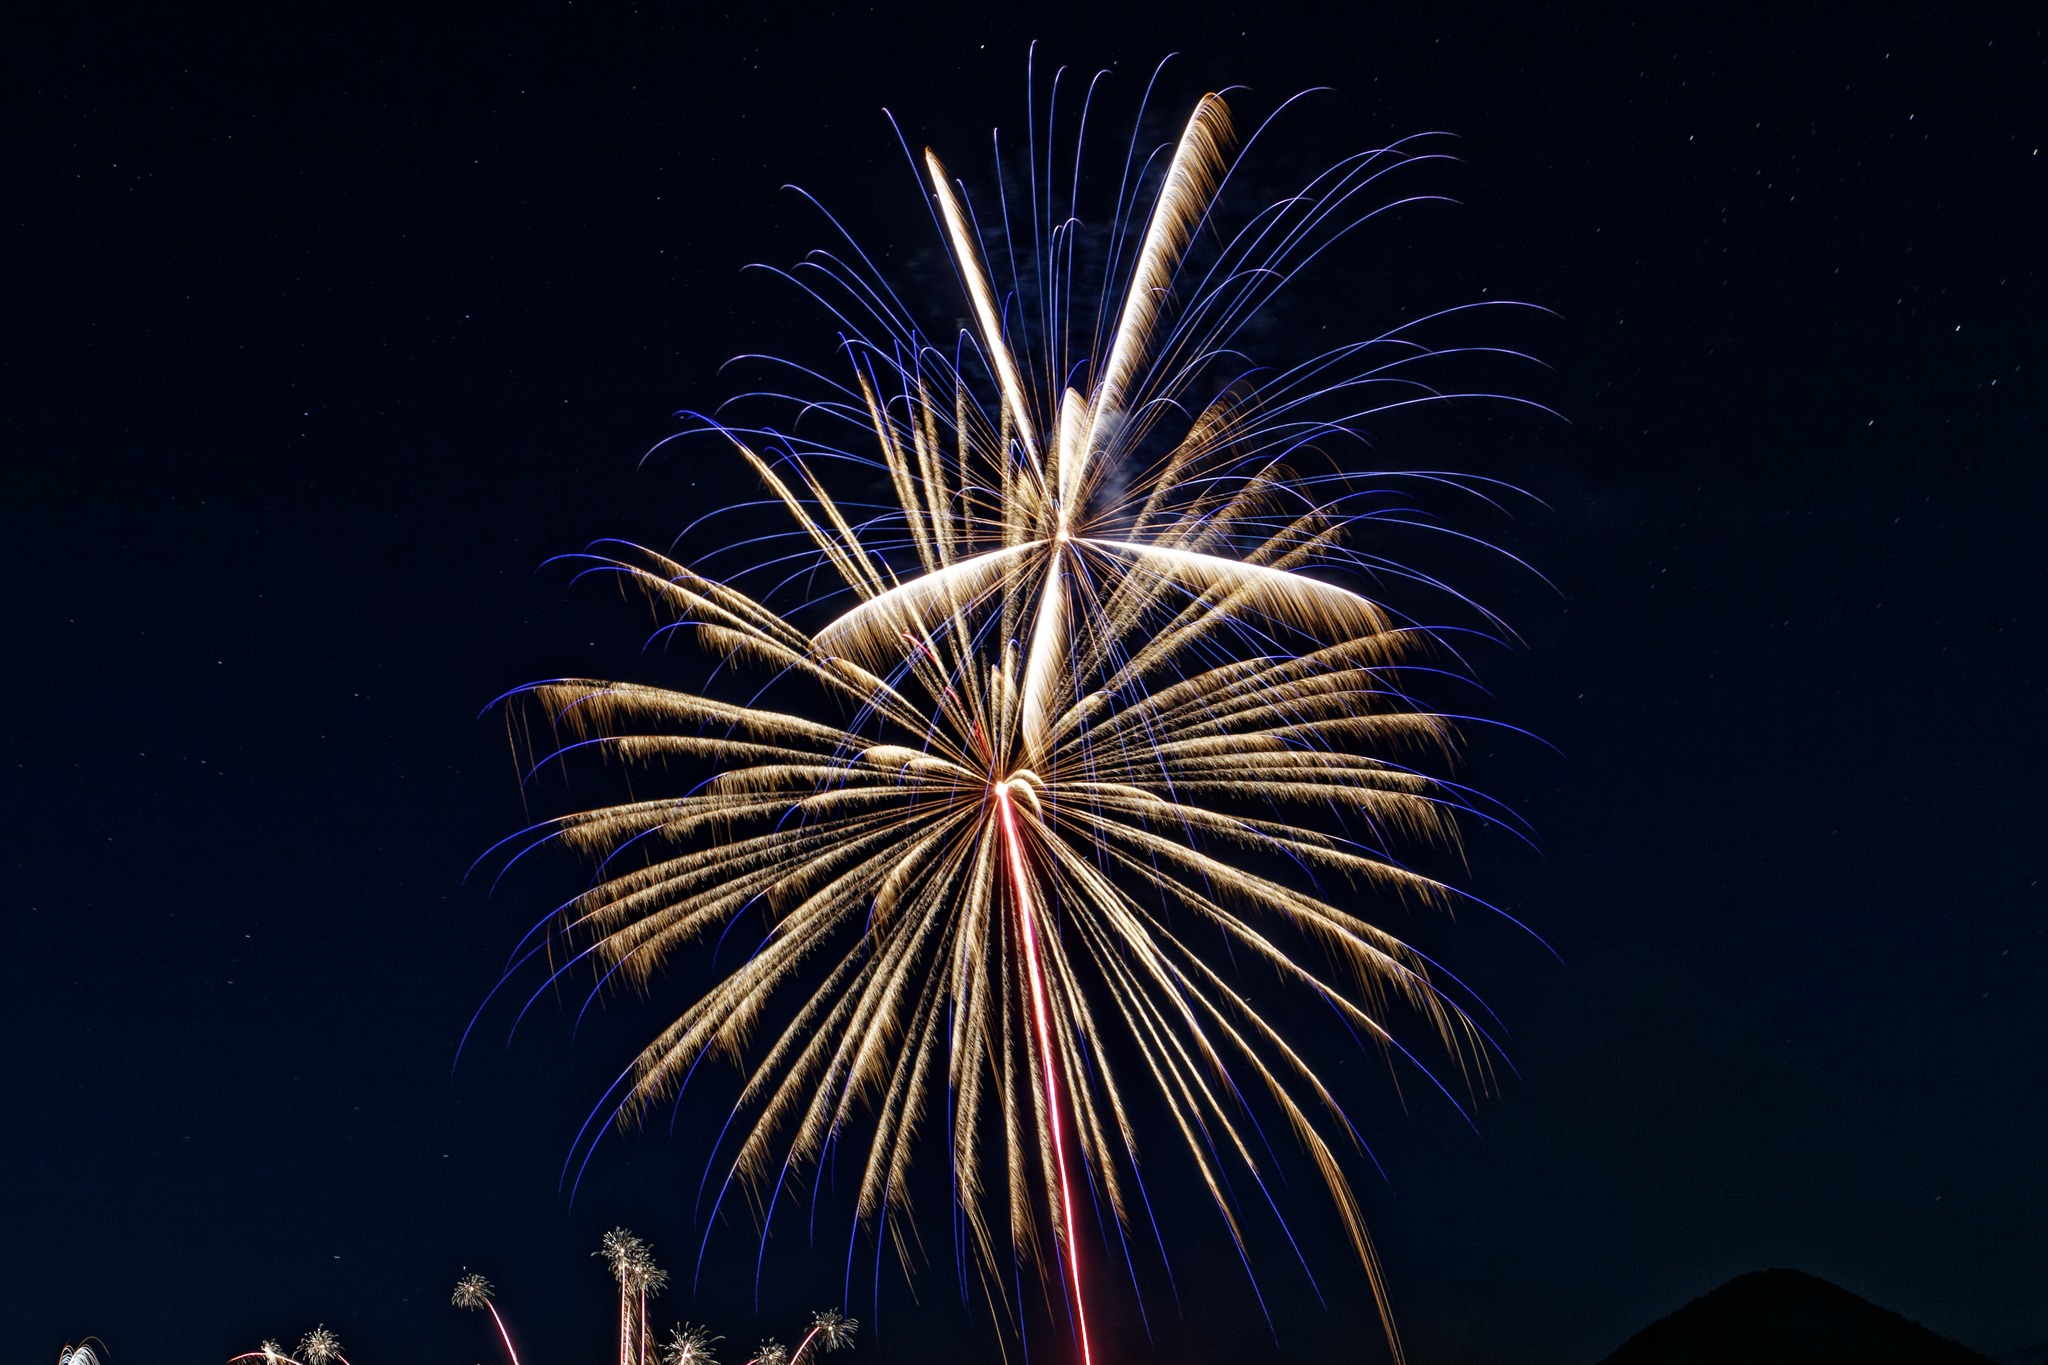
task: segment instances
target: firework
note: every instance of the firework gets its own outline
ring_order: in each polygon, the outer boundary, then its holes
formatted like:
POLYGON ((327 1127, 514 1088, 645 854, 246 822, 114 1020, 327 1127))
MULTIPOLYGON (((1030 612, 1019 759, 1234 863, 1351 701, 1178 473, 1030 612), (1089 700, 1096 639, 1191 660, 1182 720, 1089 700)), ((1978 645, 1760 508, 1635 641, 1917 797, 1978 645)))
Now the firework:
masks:
POLYGON ((859 1323, 836 1310, 824 1310, 814 1313, 811 1327, 790 1356, 788 1365, 802 1365, 806 1352, 814 1348, 824 1352, 832 1352, 851 1346, 859 1323))
POLYGON ((296 1350, 296 1356, 305 1365, 328 1365, 334 1361, 346 1365, 346 1358, 342 1353, 338 1337, 321 1323, 303 1336, 296 1350))
POLYGON ((683 1324, 673 1329, 662 1353, 662 1365, 717 1365, 714 1346, 722 1337, 712 1334, 706 1328, 692 1324, 683 1324))
POLYGON ((605 1233, 598 1251, 591 1254, 605 1260, 620 1290, 620 1365, 651 1365, 655 1358, 646 1300, 659 1294, 668 1284, 668 1275, 654 1263, 650 1246, 622 1226, 605 1233))
MULTIPOLYGON (((856 527, 813 465, 846 452, 719 424, 855 603, 812 632, 738 584, 646 550, 596 556, 717 657, 766 669, 772 686, 808 699, 776 707, 629 683, 564 678, 524 689, 568 750, 704 775, 687 793, 586 810, 551 821, 537 835, 599 860, 597 883, 563 910, 528 954, 594 966, 603 986, 644 986, 672 955, 761 910, 767 938, 641 1051, 613 1113, 624 1123, 677 1094, 704 1057, 743 1065, 728 1177, 757 1193, 764 1232, 786 1183, 850 1141, 858 1109, 871 1109, 855 1213, 910 1266, 906 1173, 935 1094, 947 1094, 952 1193, 993 1298, 1005 1255, 1056 1269, 1068 1287, 1084 1365, 1090 1354, 1074 1188, 1084 1165, 1122 1237, 1139 1168, 1133 1083, 1154 1094, 1241 1254, 1246 1248, 1227 1168, 1265 1169, 1248 1106, 1261 1093, 1307 1152, 1366 1273, 1399 1357, 1378 1262, 1344 1166, 1361 1142, 1336 1097, 1254 998, 1210 962, 1209 942, 1249 956, 1389 1050, 1397 1012, 1420 1016, 1471 1085, 1489 1082, 1486 1036, 1406 943, 1320 887, 1330 880, 1385 898, 1446 907, 1455 893, 1392 859, 1395 845, 1452 844, 1470 795, 1420 766, 1453 757, 1454 723, 1409 696, 1406 673, 1436 642, 1375 599, 1305 570, 1393 570, 1344 540, 1368 521, 1350 486, 1296 471, 1310 441, 1345 430, 1317 407, 1392 385, 1386 406, 1444 397, 1407 374, 1430 351, 1399 331, 1263 378, 1216 375, 1248 320, 1296 267, 1358 218, 1351 206, 1405 151, 1351 158, 1225 240, 1176 310, 1173 290, 1229 169, 1230 111, 1213 94, 1201 100, 1169 156, 1141 232, 1120 193, 1094 349, 1075 357, 1072 289, 1041 268, 1036 328, 1007 329, 974 220, 935 155, 923 165, 976 325, 961 343, 993 379, 993 403, 856 271, 831 258, 812 264, 857 299, 888 343, 850 343, 855 385, 810 407, 864 427, 897 501, 856 527), (1199 413, 1178 437, 1160 425, 1184 409, 1199 413)), ((620 1230, 605 1245, 622 1289, 621 1365, 646 1360, 644 1298, 630 1311, 627 1273, 638 1242, 620 1230)), ((795 1355, 853 1327, 821 1314, 795 1355)), ((1038 257, 1059 260, 1063 226, 1038 257)))
POLYGON ((496 1293, 489 1281, 482 1274, 466 1273, 456 1283, 451 1295, 452 1306, 469 1310, 484 1309, 490 1313, 512 1365, 519 1365, 516 1351, 513 1347, 503 1320, 493 1302, 496 1293))
MULTIPOLYGON (((99 1339, 89 1336, 75 1346, 67 1343, 61 1348, 58 1365, 101 1365, 100 1355, 93 1350, 91 1343, 99 1339)), ((105 1351, 105 1345, 101 1342, 101 1351, 105 1351)))

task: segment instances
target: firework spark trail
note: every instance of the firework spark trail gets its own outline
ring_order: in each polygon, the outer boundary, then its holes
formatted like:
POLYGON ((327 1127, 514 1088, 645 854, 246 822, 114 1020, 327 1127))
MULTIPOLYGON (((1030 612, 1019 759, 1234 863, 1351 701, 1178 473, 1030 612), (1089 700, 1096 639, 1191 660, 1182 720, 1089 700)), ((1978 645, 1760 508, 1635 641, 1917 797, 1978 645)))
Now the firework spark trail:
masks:
MULTIPOLYGON (((1320 567, 1441 587, 1383 552, 1345 549, 1345 535, 1399 524, 1338 473, 1303 475, 1284 463, 1371 413, 1464 395, 1408 375, 1415 362, 1441 356, 1404 326, 1251 381, 1231 347, 1279 284, 1379 209, 1354 203, 1389 170, 1424 159, 1397 146, 1348 159, 1231 233, 1207 231, 1234 164, 1228 108, 1205 96, 1167 156, 1120 187, 1092 352, 1068 355, 1073 225, 1043 224, 1033 161, 1031 274, 1047 292, 1035 320, 995 293, 966 195, 929 150, 917 169, 973 314, 951 358, 922 338, 866 253, 818 254, 784 274, 838 318, 851 384, 792 365, 831 392, 798 408, 860 432, 864 450, 706 419, 753 471, 809 548, 794 558, 755 538, 777 593, 821 570, 850 605, 814 632, 756 593, 649 550, 590 550, 588 569, 617 574, 717 661, 766 668, 770 680, 744 704, 638 684, 564 678, 523 688, 555 738, 522 760, 531 773, 573 754, 710 771, 684 793, 558 816, 507 842, 506 864, 557 843, 596 861, 594 882, 515 949, 515 965, 547 963, 538 998, 569 970, 595 969, 593 993, 644 987, 674 953, 765 914, 760 946, 679 1014, 630 1067, 613 1117, 623 1124, 680 1090, 706 1056, 740 1065, 740 1092, 712 1158, 731 1163, 705 1221, 705 1245, 735 1182, 757 1202, 764 1250, 783 1184, 808 1162, 821 1172, 862 1109, 871 1128, 853 1219, 913 1269, 902 1223, 911 1150, 938 1084, 945 1085, 950 1184, 965 1251, 1009 1314, 998 1229, 983 1201, 1007 1204, 1009 1256, 1064 1281, 1083 1365, 1093 1365, 1072 1180, 1085 1168, 1121 1237, 1138 1144, 1123 1068, 1146 1080, 1250 1272, 1250 1253, 1225 1168, 1241 1165, 1264 1190, 1269 1147, 1253 1099, 1278 1112, 1316 1169, 1372 1288, 1395 1360, 1401 1355, 1382 1274, 1336 1146, 1363 1141, 1308 1059, 1170 923, 1176 910, 1336 1011, 1347 1026, 1443 1088, 1488 1089, 1492 1040, 1432 978, 1429 958, 1320 889, 1325 876, 1394 899, 1446 908, 1458 894, 1383 852, 1401 843, 1456 845, 1458 817, 1501 818, 1456 783, 1424 772, 1423 755, 1454 761, 1462 721, 1413 701, 1408 679, 1440 637, 1366 594, 1303 572, 1320 567), (832 495, 815 462, 844 461, 886 474, 895 502, 880 510, 832 495), (1432 1030, 1457 1075, 1441 1080, 1392 1030, 1400 1006, 1432 1030), (816 690, 836 724, 766 702, 799 685, 816 690), (1196 290, 1174 295, 1189 254, 1213 235, 1196 290), (1172 412, 1195 414, 1177 440, 1159 430, 1172 412), (1140 233, 1138 184, 1159 177, 1140 233)), ((647 1355, 646 1294, 620 1260, 622 1362, 647 1355)), ((1493 486, 1427 472, 1385 477, 1487 495, 1493 486)))
POLYGON ((1092 1348, 1087 1327, 1085 1300, 1079 1263, 1080 1249, 1073 1211, 1070 1179, 1063 1140, 1064 1119, 1054 1067, 1052 1037, 1037 947, 1034 902, 1019 846, 1010 796, 1010 782, 999 782, 994 789, 1003 835, 1004 846, 1015 893, 1043 1065, 1045 1093, 1059 1176, 1066 1254, 1074 1297, 1077 1333, 1082 1353, 1082 1365, 1092 1365, 1092 1348))
POLYGON ((486 1306, 490 1312, 494 1323, 500 1335, 512 1365, 519 1365, 519 1361, 514 1347, 509 1337, 509 1333, 503 1320, 493 1305, 487 1303, 486 1306))

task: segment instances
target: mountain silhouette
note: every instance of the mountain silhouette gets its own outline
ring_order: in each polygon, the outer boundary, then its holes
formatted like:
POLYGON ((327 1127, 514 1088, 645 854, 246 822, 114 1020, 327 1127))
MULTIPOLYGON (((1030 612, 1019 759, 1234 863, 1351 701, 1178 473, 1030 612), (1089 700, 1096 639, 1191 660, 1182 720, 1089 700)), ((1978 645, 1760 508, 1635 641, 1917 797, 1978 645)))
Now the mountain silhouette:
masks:
POLYGON ((1604 1365, 1997 1365, 1992 1359, 1828 1282, 1796 1270, 1774 1269, 1739 1276, 1643 1329, 1600 1363, 1604 1365))

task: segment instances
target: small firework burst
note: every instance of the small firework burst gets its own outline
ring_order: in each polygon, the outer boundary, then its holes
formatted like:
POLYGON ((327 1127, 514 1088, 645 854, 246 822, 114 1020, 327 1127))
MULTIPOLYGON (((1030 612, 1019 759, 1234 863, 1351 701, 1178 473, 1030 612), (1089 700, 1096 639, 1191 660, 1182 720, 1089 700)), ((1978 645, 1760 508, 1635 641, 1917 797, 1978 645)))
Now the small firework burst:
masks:
POLYGON ((652 1261, 651 1255, 644 1255, 628 1268, 630 1288, 635 1292, 651 1298, 657 1295, 669 1284, 669 1275, 652 1261))
POLYGON ((714 1346, 722 1337, 712 1334, 704 1327, 687 1323, 674 1328, 662 1352, 662 1365, 716 1365, 714 1346))
POLYGON ((603 1235, 599 1250, 592 1255, 605 1260, 615 1280, 625 1287, 634 1266, 648 1259, 648 1249, 644 1241, 624 1227, 616 1227, 603 1235))
POLYGON ((298 1345, 296 1355, 303 1365, 322 1365, 343 1360, 340 1342, 337 1335, 321 1324, 304 1335, 298 1345))
POLYGON ((800 1365, 807 1353, 814 1349, 830 1352, 851 1346, 859 1323, 834 1308, 813 1313, 812 1326, 791 1357, 792 1365, 800 1365))
POLYGON ((455 1284, 451 1298, 452 1306, 473 1310, 487 1307, 495 1292, 489 1281, 480 1274, 470 1273, 462 1276, 455 1284))

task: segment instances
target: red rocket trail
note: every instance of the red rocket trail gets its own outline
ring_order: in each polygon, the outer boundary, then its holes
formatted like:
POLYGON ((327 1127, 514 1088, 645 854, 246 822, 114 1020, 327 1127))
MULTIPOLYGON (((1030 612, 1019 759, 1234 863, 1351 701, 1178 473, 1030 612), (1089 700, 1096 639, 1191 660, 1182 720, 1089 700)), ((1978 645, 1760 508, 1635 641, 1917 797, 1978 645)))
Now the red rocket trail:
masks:
POLYGON ((1039 960, 1032 904, 1010 802, 1007 781, 994 786, 1018 906, 1042 1059, 1049 1117, 1059 1178, 1062 1219, 1083 1365, 1093 1365, 1078 1260, 1078 1238, 1072 1210, 1071 1188, 1064 1151, 1063 1133, 1049 1019, 1039 960))
POLYGON ((519 1361, 504 1324, 494 1305, 486 1299, 485 1306, 489 1311, 499 1331, 512 1365, 519 1365, 519 1361))

